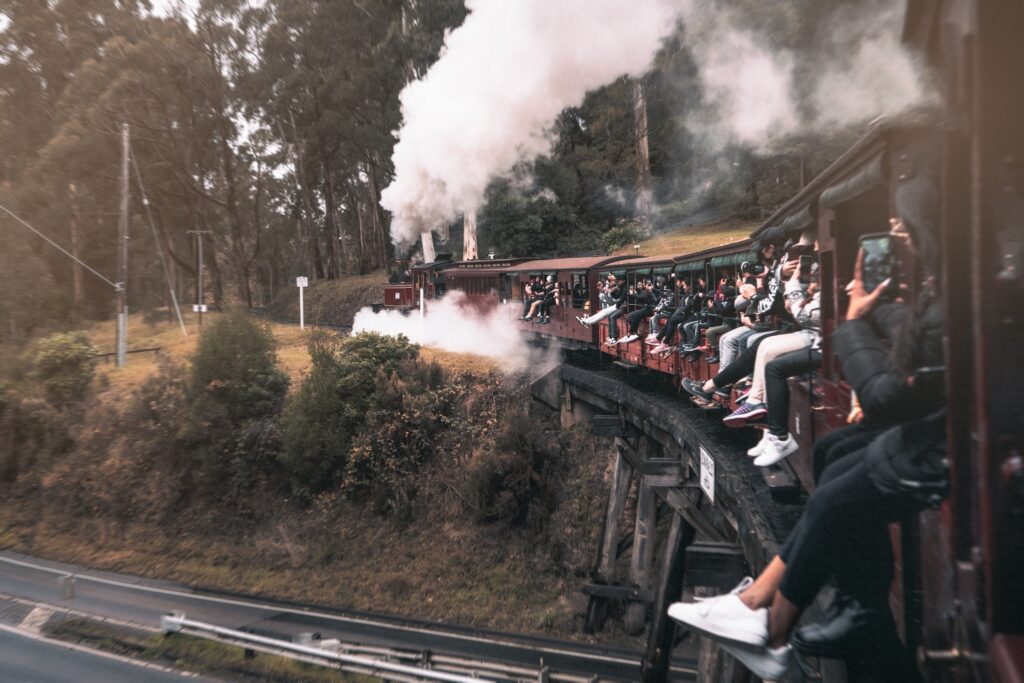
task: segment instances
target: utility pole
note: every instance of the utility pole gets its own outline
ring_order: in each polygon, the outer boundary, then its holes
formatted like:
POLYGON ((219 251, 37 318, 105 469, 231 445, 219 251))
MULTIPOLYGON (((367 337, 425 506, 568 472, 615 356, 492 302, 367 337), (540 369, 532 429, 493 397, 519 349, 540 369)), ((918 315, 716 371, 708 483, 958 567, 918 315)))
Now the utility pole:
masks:
POLYGON ((203 235, 213 231, 193 230, 189 230, 188 234, 195 234, 197 239, 197 302, 194 308, 198 315, 198 324, 201 329, 202 325, 202 315, 205 309, 204 300, 204 253, 203 249, 204 243, 204 239, 203 235))
POLYGON ((116 356, 118 367, 122 367, 126 364, 127 348, 127 336, 128 314, 126 293, 128 246, 130 185, 129 180, 129 148, 130 136, 128 123, 122 123, 121 201, 118 251, 119 255, 119 280, 116 284, 118 299, 116 356))

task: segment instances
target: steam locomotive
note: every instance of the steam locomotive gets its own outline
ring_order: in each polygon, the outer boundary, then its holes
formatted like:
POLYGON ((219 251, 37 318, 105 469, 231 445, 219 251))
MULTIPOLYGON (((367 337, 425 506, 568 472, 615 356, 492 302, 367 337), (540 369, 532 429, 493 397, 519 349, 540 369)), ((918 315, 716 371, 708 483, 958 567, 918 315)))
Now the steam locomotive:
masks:
MULTIPOLYGON (((682 271, 692 283, 700 275, 711 287, 723 272, 735 273, 740 263, 751 258, 752 239, 774 226, 793 236, 810 233, 817 240, 822 304, 823 367, 810 378, 791 380, 790 431, 803 446, 787 462, 807 492, 813 487, 810 453, 813 441, 844 422, 852 399, 829 342, 845 311, 845 285, 851 278, 861 235, 888 230, 897 183, 916 172, 922 149, 937 157, 941 188, 941 286, 946 324, 944 382, 948 405, 949 495, 939 506, 893 529, 900 559, 900 581, 893 591, 908 647, 917 654, 926 680, 1024 681, 1024 430, 1018 408, 1024 404, 1024 190, 1024 42, 1016 38, 1024 23, 1024 4, 991 0, 909 0, 903 40, 918 51, 938 75, 944 102, 937 115, 877 122, 864 137, 769 217, 748 239, 701 252, 653 256, 600 256, 534 260, 516 259, 428 263, 411 268, 409 281, 386 286, 384 306, 415 307, 441 289, 462 291, 474 305, 506 311, 525 334, 574 348, 592 348, 621 364, 663 374, 678 384, 683 378, 708 379, 718 368, 703 357, 653 356, 643 339, 610 347, 601 343, 610 335, 606 321, 587 329, 575 317, 598 309, 596 282, 611 272, 631 286, 645 279, 682 271), (561 293, 546 326, 520 321, 523 286, 536 275, 553 276, 561 293), (590 294, 583 302, 571 295, 577 283, 590 294)), ((901 267, 910 274, 916 266, 910 261, 901 267)))

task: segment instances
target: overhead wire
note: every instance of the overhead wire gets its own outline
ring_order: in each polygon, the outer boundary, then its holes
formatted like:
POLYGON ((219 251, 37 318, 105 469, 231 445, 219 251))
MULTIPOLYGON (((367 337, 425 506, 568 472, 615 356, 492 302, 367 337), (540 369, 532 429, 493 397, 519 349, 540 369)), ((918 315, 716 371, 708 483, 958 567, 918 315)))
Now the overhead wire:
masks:
POLYGON ((170 272, 151 211, 149 201, 133 149, 129 143, 129 156, 140 192, 142 202, 153 236, 159 258, 167 285, 183 336, 187 337, 188 333, 182 317, 175 290, 171 282, 170 272))
POLYGON ((120 291, 120 286, 93 268, 43 233, 31 225, 26 221, 5 206, 0 205, 0 210, 6 213, 52 246, 67 256, 87 270, 111 286, 117 291, 120 291))

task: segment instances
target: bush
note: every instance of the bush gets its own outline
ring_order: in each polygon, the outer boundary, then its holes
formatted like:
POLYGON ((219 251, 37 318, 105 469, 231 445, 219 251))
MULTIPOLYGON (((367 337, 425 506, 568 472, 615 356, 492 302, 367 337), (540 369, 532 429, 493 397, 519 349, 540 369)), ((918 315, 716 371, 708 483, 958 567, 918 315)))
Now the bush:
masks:
POLYGON ((309 348, 312 364, 309 374, 286 408, 282 433, 283 445, 280 461, 288 474, 293 492, 305 501, 317 493, 342 484, 352 441, 359 427, 363 425, 380 381, 379 372, 386 378, 402 363, 416 358, 419 350, 404 337, 395 338, 367 332, 350 338, 319 330, 310 339, 309 348))
POLYGON ((274 339, 269 327, 238 310, 218 318, 203 331, 193 358, 189 392, 190 418, 183 434, 185 446, 194 452, 202 479, 207 486, 218 488, 230 483, 229 494, 243 496, 277 459, 276 423, 288 388, 288 377, 277 367, 274 339))
POLYGON ((621 220, 603 235, 602 240, 603 247, 607 253, 611 253, 622 248, 636 244, 644 238, 648 231, 646 225, 639 219, 631 219, 629 220, 621 220))
POLYGON ((434 452, 439 433, 446 427, 447 418, 451 415, 458 388, 445 384, 443 371, 436 363, 426 364, 411 360, 400 364, 392 373, 378 372, 375 382, 375 389, 364 424, 355 437, 347 460, 342 489, 350 496, 370 496, 374 501, 379 512, 389 511, 403 514, 409 511, 409 501, 415 488, 410 485, 417 470, 434 452))
POLYGON ((202 331, 192 363, 191 391, 198 404, 205 408, 214 404, 217 410, 223 412, 232 425, 239 425, 248 420, 264 418, 277 413, 288 387, 288 377, 277 367, 274 338, 269 326, 240 311, 233 311, 216 319, 202 331))
POLYGON ((55 406, 63 406, 83 399, 95 375, 96 351, 86 335, 81 332, 69 332, 50 335, 39 342, 35 358, 35 374, 42 386, 47 399, 55 406))
POLYGON ((475 451, 470 459, 462 486, 462 497, 470 511, 482 522, 502 522, 515 525, 543 526, 543 522, 554 507, 553 495, 555 487, 548 485, 557 467, 560 446, 557 433, 547 432, 524 408, 513 408, 492 442, 475 451))

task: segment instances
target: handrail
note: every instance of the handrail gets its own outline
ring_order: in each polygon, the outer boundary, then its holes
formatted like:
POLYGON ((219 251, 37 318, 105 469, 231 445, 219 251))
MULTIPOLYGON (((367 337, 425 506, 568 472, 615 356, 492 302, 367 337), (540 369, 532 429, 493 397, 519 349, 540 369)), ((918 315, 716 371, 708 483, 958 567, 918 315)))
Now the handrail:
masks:
POLYGON ((200 637, 205 633, 212 634, 236 641, 270 647, 287 652, 329 660, 344 664, 358 666, 372 670, 417 677, 424 680, 441 681, 452 683, 490 683, 485 679, 465 676, 400 664, 372 658, 332 652, 328 650, 257 635, 198 621, 187 619, 183 613, 164 613, 161 619, 161 628, 165 634, 179 632, 186 628, 200 637))

